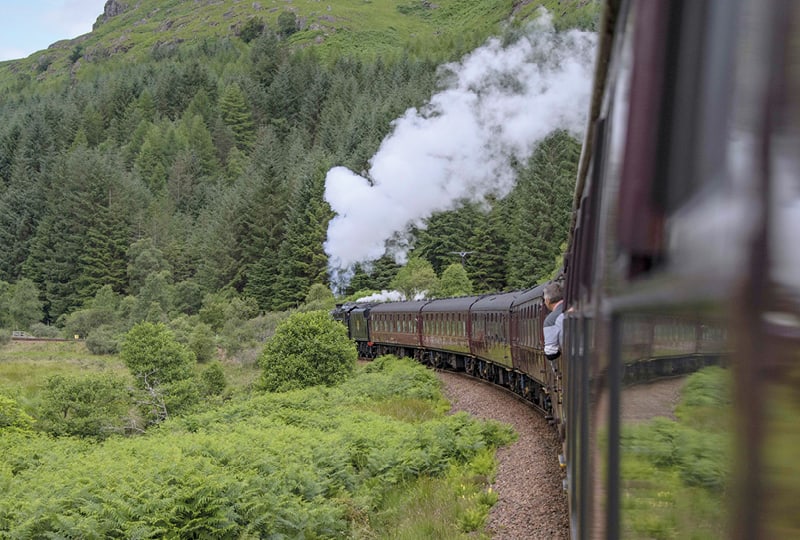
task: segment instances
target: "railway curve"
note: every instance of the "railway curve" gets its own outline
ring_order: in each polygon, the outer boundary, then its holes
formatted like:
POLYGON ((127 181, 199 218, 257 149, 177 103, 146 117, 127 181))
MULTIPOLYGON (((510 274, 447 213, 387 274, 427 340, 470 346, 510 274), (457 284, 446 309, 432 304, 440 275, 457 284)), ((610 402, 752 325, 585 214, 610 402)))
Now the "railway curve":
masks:
POLYGON ((445 395, 451 404, 451 412, 463 411, 480 418, 500 421, 511 425, 519 436, 517 441, 498 450, 498 470, 492 487, 498 494, 498 501, 490 512, 487 527, 495 540, 515 540, 523 538, 568 539, 569 533, 567 499, 563 487, 564 474, 557 463, 561 447, 557 433, 540 412, 505 389, 465 375, 448 371, 437 371, 438 377, 442 381, 445 395))

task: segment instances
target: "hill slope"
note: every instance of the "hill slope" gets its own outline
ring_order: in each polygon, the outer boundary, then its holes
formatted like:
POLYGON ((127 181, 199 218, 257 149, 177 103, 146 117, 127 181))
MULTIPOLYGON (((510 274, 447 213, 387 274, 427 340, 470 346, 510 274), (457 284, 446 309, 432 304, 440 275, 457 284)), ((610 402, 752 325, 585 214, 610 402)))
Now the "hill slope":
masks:
POLYGON ((433 2, 426 0, 257 0, 108 0, 103 13, 98 16, 92 32, 72 39, 62 40, 23 59, 0 62, 0 90, 11 89, 20 90, 30 80, 60 80, 68 76, 80 78, 88 71, 86 66, 114 59, 130 63, 169 53, 182 44, 230 38, 245 38, 255 28, 264 28, 282 33, 291 47, 297 48, 313 46, 323 58, 334 59, 342 56, 375 57, 396 55, 409 50, 422 57, 445 52, 461 54, 472 48, 507 21, 525 21, 541 6, 555 14, 560 26, 591 27, 597 10, 594 0, 440 0, 433 2))

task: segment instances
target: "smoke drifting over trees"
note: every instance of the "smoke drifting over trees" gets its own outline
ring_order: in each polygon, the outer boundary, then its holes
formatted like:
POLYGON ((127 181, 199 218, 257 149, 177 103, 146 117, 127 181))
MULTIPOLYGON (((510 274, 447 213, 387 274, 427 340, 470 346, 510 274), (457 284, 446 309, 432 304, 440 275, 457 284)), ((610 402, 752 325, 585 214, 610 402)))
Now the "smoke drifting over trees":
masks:
POLYGON ((539 142, 556 130, 565 130, 578 136, 583 132, 588 105, 594 56, 595 34, 575 30, 556 34, 548 16, 544 15, 532 27, 528 35, 507 46, 494 38, 459 62, 445 65, 439 70, 443 88, 421 109, 410 108, 392 124, 393 130, 370 161, 370 170, 363 177, 343 167, 331 168, 326 177, 325 198, 337 215, 329 224, 325 248, 333 272, 347 269, 358 263, 377 259, 387 251, 387 240, 394 246, 389 250, 400 261, 405 259, 411 226, 424 228, 426 219, 434 213, 454 209, 465 201, 482 201, 488 196, 503 197, 514 187, 514 164, 529 159, 539 142))

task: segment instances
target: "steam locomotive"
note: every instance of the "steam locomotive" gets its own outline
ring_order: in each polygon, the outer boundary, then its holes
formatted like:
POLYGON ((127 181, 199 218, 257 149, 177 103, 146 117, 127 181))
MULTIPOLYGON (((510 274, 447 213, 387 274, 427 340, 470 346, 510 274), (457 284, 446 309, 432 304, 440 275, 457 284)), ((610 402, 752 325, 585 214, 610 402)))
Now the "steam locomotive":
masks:
POLYGON ((392 353, 413 357, 431 365, 462 370, 504 386, 526 398, 551 417, 563 437, 571 536, 575 539, 637 537, 800 538, 800 466, 794 457, 800 438, 800 240, 800 4, 789 0, 606 0, 603 9, 593 95, 577 180, 564 277, 566 296, 564 352, 554 365, 544 358, 542 324, 546 315, 541 286, 522 291, 426 301, 341 306, 336 313, 347 325, 363 356, 392 353), (656 399, 657 380, 697 370, 711 364, 722 365, 731 387, 725 409, 704 424, 720 446, 709 446, 706 439, 659 440, 674 450, 693 445, 692 459, 674 459, 667 474, 663 462, 645 460, 631 433, 652 419, 628 414, 634 391, 656 399), (692 502, 713 471, 721 480, 698 505, 692 502), (648 486, 648 474, 676 484, 648 486))

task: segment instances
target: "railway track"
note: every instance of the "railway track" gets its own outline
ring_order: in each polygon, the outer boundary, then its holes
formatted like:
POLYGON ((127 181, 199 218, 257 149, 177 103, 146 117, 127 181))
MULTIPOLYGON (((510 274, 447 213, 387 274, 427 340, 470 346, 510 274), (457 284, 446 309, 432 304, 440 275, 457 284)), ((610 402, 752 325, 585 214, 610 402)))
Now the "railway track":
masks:
POLYGON ((559 466, 558 457, 561 447, 556 431, 549 424, 540 410, 518 395, 506 389, 465 373, 437 370, 437 375, 443 384, 445 394, 452 406, 451 412, 465 411, 478 418, 494 420, 510 424, 519 436, 517 441, 498 450, 498 467, 492 487, 498 494, 498 501, 490 513, 487 525, 493 539, 547 538, 560 539, 569 537, 567 499, 563 489, 563 473, 559 466))
POLYGON ((12 341, 25 342, 79 342, 86 341, 83 339, 78 339, 56 338, 47 338, 27 336, 12 336, 11 339, 12 341))

